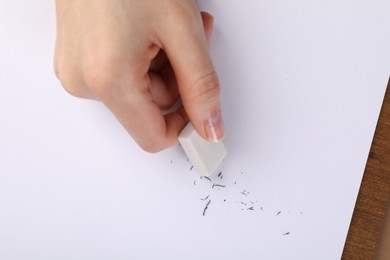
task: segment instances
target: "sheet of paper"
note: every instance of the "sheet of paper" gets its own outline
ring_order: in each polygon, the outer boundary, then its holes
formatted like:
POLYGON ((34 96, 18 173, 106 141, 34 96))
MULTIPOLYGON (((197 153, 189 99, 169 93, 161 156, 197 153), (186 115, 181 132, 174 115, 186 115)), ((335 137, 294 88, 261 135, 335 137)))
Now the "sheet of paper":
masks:
POLYGON ((210 180, 196 176, 179 146, 153 156, 141 151, 107 110, 99 103, 77 99, 67 95, 53 75, 52 58, 55 32, 54 1, 39 0, 2 1, 0 19, 0 259, 204 259, 246 259, 340 259, 390 71, 389 0, 336 1, 304 0, 293 1, 233 0, 199 0, 201 8, 214 14, 215 24, 211 50, 222 85, 222 98, 227 134, 225 144, 229 153, 221 168, 222 173, 210 180))

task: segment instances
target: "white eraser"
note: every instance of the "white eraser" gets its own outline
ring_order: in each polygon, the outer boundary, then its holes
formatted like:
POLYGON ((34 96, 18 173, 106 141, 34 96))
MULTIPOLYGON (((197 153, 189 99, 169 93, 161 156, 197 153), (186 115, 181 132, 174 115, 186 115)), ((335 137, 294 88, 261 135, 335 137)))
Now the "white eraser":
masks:
POLYGON ((216 171, 218 166, 223 160, 227 154, 224 144, 221 142, 216 143, 207 141, 200 136, 193 127, 191 123, 188 123, 186 127, 182 131, 179 136, 179 142, 187 155, 190 161, 199 175, 204 176, 209 176, 216 171))

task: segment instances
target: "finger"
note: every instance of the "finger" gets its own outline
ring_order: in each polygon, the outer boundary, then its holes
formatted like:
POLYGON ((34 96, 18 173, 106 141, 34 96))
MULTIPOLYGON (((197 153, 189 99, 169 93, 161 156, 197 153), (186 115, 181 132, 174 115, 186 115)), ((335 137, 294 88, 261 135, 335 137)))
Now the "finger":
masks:
MULTIPOLYGON (((160 109, 153 99, 151 92, 148 90, 141 93, 133 93, 138 92, 138 88, 133 89, 129 86, 126 88, 128 92, 118 97, 106 100, 104 102, 109 108, 141 148, 148 152, 157 152, 177 144, 177 138, 178 134, 185 125, 185 122, 180 114, 176 112, 163 116, 160 109)), ((135 85, 139 86, 140 82, 135 85)))
POLYGON ((210 32, 212 29, 212 18, 206 14, 202 14, 205 19, 203 22, 202 17, 195 7, 190 10, 185 15, 181 14, 174 18, 168 19, 167 31, 164 31, 160 36, 167 56, 170 61, 176 76, 180 93, 184 107, 191 121, 198 133, 206 139, 217 142, 224 137, 224 128, 220 105, 220 90, 219 81, 209 54, 205 32, 210 32))
POLYGON ((178 133, 185 127, 185 122, 179 113, 173 113, 163 116, 160 108, 156 103, 151 92, 151 80, 148 73, 149 67, 149 61, 145 60, 146 55, 142 55, 141 57, 132 59, 129 62, 109 64, 93 71, 96 75, 90 76, 89 85, 100 99, 111 111, 137 143, 146 151, 151 152, 157 152, 176 144, 178 133), (115 73, 101 73, 107 71, 106 67, 114 68, 115 73))
MULTIPOLYGON (((210 45, 211 36, 213 28, 214 17, 210 14, 206 12, 201 12, 202 21, 206 39, 208 46, 210 45)), ((150 70, 156 72, 158 72, 169 63, 169 61, 164 51, 160 50, 157 55, 152 61, 150 66, 150 70)))
POLYGON ((179 98, 179 94, 175 77, 173 72, 171 66, 167 65, 159 73, 153 72, 149 72, 150 84, 150 89, 153 99, 158 106, 164 111, 169 109, 177 102, 179 98))
MULTIPOLYGON (((154 100, 159 107, 164 110, 171 108, 177 101, 179 97, 176 80, 174 73, 167 57, 164 51, 160 50, 156 57, 152 61, 150 67, 150 71, 149 75, 151 80, 151 92, 154 100)), ((201 15, 206 39, 209 47, 210 42, 214 19, 212 15, 206 12, 201 12, 201 15)))

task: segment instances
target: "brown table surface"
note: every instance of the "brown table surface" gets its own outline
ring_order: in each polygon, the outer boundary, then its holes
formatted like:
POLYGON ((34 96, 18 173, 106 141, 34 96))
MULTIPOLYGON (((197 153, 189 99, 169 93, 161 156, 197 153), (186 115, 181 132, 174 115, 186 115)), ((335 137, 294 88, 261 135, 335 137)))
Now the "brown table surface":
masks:
MULTIPOLYGON (((381 236, 382 228, 385 222, 385 212, 389 204, 390 194, 390 81, 386 93, 375 135, 371 148, 364 175, 361 187, 359 193, 343 254, 342 259, 365 259, 363 260, 375 259, 376 252, 381 236)), ((390 221, 389 217, 386 221, 390 221)))

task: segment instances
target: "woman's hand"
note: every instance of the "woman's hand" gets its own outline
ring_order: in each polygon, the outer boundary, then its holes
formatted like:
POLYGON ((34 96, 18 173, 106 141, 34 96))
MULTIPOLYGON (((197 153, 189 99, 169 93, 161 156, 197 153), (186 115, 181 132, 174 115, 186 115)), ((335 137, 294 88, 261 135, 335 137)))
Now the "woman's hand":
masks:
POLYGON ((100 100, 108 107, 139 145, 148 152, 156 152, 176 144, 178 135, 189 119, 200 135, 211 141, 220 141, 224 135, 223 121, 221 115, 219 82, 208 51, 208 44, 213 24, 213 17, 206 13, 200 13, 194 0, 57 0, 57 37, 55 57, 55 72, 65 89, 74 96, 100 100), (184 106, 174 112, 164 114, 180 97, 184 106))

